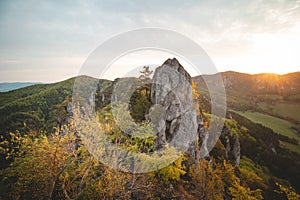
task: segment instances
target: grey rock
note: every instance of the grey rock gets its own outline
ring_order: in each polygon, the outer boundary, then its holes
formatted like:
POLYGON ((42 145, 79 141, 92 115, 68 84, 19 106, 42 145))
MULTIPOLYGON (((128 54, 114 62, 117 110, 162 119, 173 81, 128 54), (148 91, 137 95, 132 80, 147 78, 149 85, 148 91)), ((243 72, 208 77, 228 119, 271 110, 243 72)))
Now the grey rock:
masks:
POLYGON ((196 160, 197 136, 198 125, 197 120, 197 114, 196 110, 193 106, 192 90, 191 85, 191 76, 185 70, 177 60, 176 58, 169 59, 161 66, 156 69, 153 77, 151 89, 151 101, 153 105, 150 109, 149 114, 150 119, 155 125, 157 133, 156 144, 157 150, 167 144, 174 146, 180 149, 188 149, 193 154, 196 160))
MULTIPOLYGON (((156 149, 162 148, 167 144, 174 146, 181 149, 187 150, 191 157, 194 158, 195 164, 200 159, 205 159, 211 161, 207 145, 209 140, 209 133, 204 126, 203 118, 201 114, 198 100, 193 100, 191 84, 192 80, 190 75, 185 70, 177 60, 174 57, 173 59, 169 59, 161 66, 156 69, 153 77, 151 89, 151 101, 153 105, 150 109, 147 118, 150 118, 156 129, 156 149)), ((224 127, 220 139, 226 150, 225 158, 237 166, 239 165, 240 157, 240 144, 237 135, 231 133, 227 127, 224 127)))
POLYGON ((238 166, 239 166, 240 158, 240 143, 237 135, 235 134, 231 134, 231 130, 226 127, 224 127, 221 134, 220 139, 226 150, 225 154, 225 158, 230 161, 233 165, 238 166))

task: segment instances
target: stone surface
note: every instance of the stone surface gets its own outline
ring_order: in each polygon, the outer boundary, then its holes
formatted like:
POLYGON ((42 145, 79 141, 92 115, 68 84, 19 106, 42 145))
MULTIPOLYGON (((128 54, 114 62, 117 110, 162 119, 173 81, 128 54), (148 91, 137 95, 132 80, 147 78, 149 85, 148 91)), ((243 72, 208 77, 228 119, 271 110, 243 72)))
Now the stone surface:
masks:
POLYGON ((203 159, 210 160, 210 157, 209 152, 207 147, 207 143, 209 135, 209 134, 205 127, 204 126, 203 118, 201 114, 199 113, 198 112, 197 119, 197 124, 198 128, 197 132, 198 134, 198 138, 200 145, 201 145, 200 150, 197 156, 198 156, 198 159, 203 159))
POLYGON ((220 139, 226 150, 226 154, 225 155, 226 159, 230 161, 233 165, 238 166, 239 166, 240 158, 240 143, 237 135, 236 134, 232 134, 229 128, 225 127, 224 127, 221 134, 220 139))
POLYGON ((150 114, 151 121, 155 124, 157 133, 156 148, 161 148, 167 144, 174 146, 181 149, 188 149, 192 152, 195 151, 195 143, 197 140, 197 131, 198 127, 196 110, 193 106, 192 90, 191 85, 191 76, 185 70, 177 60, 176 58, 166 60, 164 64, 156 69, 153 77, 151 89, 151 101, 153 105, 150 109, 150 114))
MULTIPOLYGON (((149 111, 149 116, 156 129, 157 134, 156 145, 157 150, 168 144, 184 150, 188 150, 189 154, 193 157, 195 162, 196 162, 200 159, 210 160, 210 155, 207 146, 208 140, 210 135, 204 126, 203 118, 200 111, 199 101, 193 99, 191 84, 191 77, 175 58, 164 61, 164 64, 156 69, 153 77, 151 89, 151 98, 152 106, 149 111)), ((226 159, 236 166, 239 166, 240 156, 240 144, 237 135, 231 133, 227 127, 224 126, 220 139, 226 150, 226 159)))

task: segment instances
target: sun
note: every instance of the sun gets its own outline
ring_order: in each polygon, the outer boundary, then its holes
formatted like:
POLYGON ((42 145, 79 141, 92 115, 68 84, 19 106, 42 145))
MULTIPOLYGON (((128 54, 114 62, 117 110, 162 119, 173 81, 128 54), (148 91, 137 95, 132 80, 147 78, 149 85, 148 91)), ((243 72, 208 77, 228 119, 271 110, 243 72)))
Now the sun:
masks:
POLYGON ((236 49, 230 53, 225 50, 221 53, 215 54, 211 54, 211 57, 220 71, 228 71, 228 70, 252 74, 267 73, 283 74, 300 71, 300 58, 299 54, 300 50, 300 22, 289 28, 277 32, 261 33, 249 33, 249 40, 246 47, 241 47, 236 49))
POLYGON ((299 71, 300 65, 300 59, 299 55, 300 49, 300 23, 290 30, 278 33, 262 34, 258 34, 252 37, 254 43, 252 51, 253 61, 253 70, 259 72, 266 72, 270 73, 283 74, 296 71, 299 71))

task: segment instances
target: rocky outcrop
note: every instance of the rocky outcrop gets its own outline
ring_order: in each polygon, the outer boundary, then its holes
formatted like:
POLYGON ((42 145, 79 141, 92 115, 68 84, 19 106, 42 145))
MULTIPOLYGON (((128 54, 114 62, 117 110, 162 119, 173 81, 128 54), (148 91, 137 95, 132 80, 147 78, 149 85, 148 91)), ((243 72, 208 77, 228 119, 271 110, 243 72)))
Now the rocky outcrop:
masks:
MULTIPOLYGON (((193 100, 193 97, 191 85, 192 82, 191 77, 188 73, 178 61, 176 58, 165 60, 162 66, 158 67, 155 71, 152 82, 151 91, 151 98, 152 106, 149 111, 149 117, 154 124, 157 132, 156 145, 156 149, 162 148, 167 144, 174 146, 178 148, 188 150, 189 154, 193 157, 196 163, 199 159, 204 159, 211 160, 207 146, 207 142, 209 137, 209 133, 204 126, 203 118, 201 114, 198 100, 193 100)), ((222 132, 220 139, 226 150, 226 159, 231 161, 234 165, 238 166, 240 158, 240 145, 237 135, 231 134, 229 129, 225 127, 222 132)))
POLYGON ((203 159, 210 160, 210 156, 209 153, 207 146, 207 142, 209 137, 209 133, 204 126, 204 123, 203 118, 200 112, 198 112, 197 119, 198 130, 197 128, 198 137, 199 145, 198 145, 200 148, 198 155, 198 159, 203 159))
POLYGON ((158 67, 155 71, 152 82, 151 91, 151 101, 153 105, 150 109, 149 116, 156 127, 157 134, 156 145, 157 148, 161 148, 167 143, 178 148, 185 149, 195 146, 195 142, 197 139, 197 120, 196 111, 193 106, 191 82, 191 77, 185 70, 177 60, 174 58, 165 61, 162 66, 158 67))
POLYGON ((240 158, 240 143, 237 135, 231 133, 229 128, 225 127, 224 127, 221 134, 220 139, 225 148, 225 158, 230 161, 233 165, 238 166, 239 166, 240 158))
POLYGON ((162 148, 166 143, 182 149, 187 149, 190 155, 194 158, 195 162, 202 157, 210 158, 206 145, 208 137, 208 133, 203 125, 203 119, 199 111, 198 112, 193 101, 193 97, 191 85, 191 77, 181 65, 176 58, 169 59, 161 66, 156 69, 153 78, 151 89, 151 101, 153 105, 150 109, 150 115, 151 121, 155 124, 157 133, 156 148, 162 148), (201 142, 202 146, 200 155, 199 142, 201 142))

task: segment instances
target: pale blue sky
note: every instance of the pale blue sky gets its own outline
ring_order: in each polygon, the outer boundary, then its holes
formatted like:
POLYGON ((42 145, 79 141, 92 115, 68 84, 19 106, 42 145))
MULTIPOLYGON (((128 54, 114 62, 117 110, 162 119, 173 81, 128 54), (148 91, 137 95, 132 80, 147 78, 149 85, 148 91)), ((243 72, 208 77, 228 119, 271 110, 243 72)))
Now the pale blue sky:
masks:
MULTIPOLYGON (((170 29, 186 35, 202 46, 214 62, 219 71, 231 70, 251 73, 272 72, 281 74, 300 70, 300 1, 245 0, 239 1, 195 1, 187 0, 183 1, 175 0, 165 1, 159 0, 132 0, 128 1, 120 0, 98 1, 89 0, 85 1, 17 1, 0 1, 0 82, 15 81, 28 81, 51 82, 62 80, 77 75, 80 67, 90 53, 98 46, 113 35, 134 29, 145 27, 157 27, 170 29)), ((163 62, 164 57, 153 56, 153 63, 163 62)))

